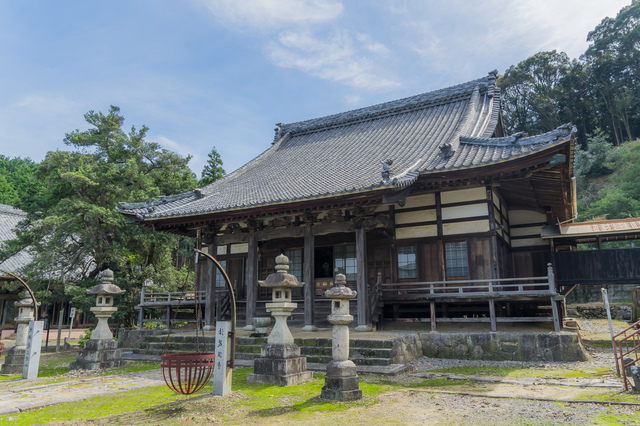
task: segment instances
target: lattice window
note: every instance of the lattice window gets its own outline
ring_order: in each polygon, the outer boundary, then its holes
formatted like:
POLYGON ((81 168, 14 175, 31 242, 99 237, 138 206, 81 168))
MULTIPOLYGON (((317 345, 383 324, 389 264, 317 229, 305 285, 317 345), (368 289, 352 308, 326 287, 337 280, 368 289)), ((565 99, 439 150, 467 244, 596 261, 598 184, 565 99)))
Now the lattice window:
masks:
POLYGON ((446 273, 447 277, 464 277, 468 276, 468 262, 466 241, 462 241, 458 242, 453 242, 445 243, 445 253, 446 273))
POLYGON ((357 262, 355 245, 347 245, 345 246, 335 246, 333 250, 334 256, 334 266, 337 270, 337 273, 343 273, 346 277, 347 281, 357 281, 357 262))
POLYGON ((417 250, 415 245, 410 246, 402 246, 398 247, 398 279, 417 279, 417 271, 416 254, 417 250))
MULTIPOLYGON (((216 274, 215 279, 216 287, 224 287, 225 285, 225 280, 223 274, 219 271, 217 267, 214 269, 216 270, 216 274)), ((219 262, 222 268, 226 271, 227 271, 226 262, 226 260, 219 260, 219 262)))
POLYGON ((284 250, 283 254, 288 257, 289 261, 289 273, 295 276, 302 283, 303 264, 302 253, 302 249, 293 249, 291 250, 284 250))

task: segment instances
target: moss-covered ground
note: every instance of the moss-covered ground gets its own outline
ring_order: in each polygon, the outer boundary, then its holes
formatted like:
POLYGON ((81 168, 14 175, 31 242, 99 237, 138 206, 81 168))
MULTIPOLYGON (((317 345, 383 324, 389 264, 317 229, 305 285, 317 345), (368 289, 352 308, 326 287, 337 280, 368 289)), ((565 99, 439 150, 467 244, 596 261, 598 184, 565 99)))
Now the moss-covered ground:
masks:
MULTIPOLYGON (((63 424, 201 424, 221 423, 234 424, 287 424, 368 423, 372 424, 393 423, 393 412, 382 408, 388 403, 386 395, 413 395, 417 392, 457 394, 490 395, 495 394, 496 386, 462 380, 433 379, 429 380, 409 376, 391 377, 369 374, 360 374, 360 381, 364 396, 361 401, 340 403, 323 401, 319 396, 324 383, 323 374, 315 374, 313 381, 286 388, 264 385, 249 385, 245 379, 251 368, 239 368, 233 372, 233 394, 226 397, 211 396, 212 389, 210 384, 196 394, 188 397, 173 393, 165 386, 156 386, 120 392, 106 397, 95 397, 0 417, 0 425, 63 424), (374 419, 362 419, 363 413, 375 412, 374 419)), ((476 376, 531 377, 594 377, 613 373, 608 368, 596 371, 534 370, 525 368, 485 367, 455 367, 432 371, 476 376)), ((68 364, 76 358, 74 353, 45 354, 41 359, 40 378, 29 382, 31 386, 75 379, 61 375, 68 371, 68 364)), ((618 391, 592 389, 578 392, 575 400, 631 403, 640 405, 640 395, 618 391)), ((634 424, 640 414, 629 415, 613 410, 600 415, 594 424, 634 424)), ((135 362, 120 368, 100 373, 106 375, 120 374, 158 368, 158 363, 135 362)), ((15 376, 0 381, 0 391, 18 388, 26 383, 15 376)), ((502 385, 506 390, 505 395, 509 396, 508 385, 502 385)), ((389 410, 399 410, 397 405, 389 410)))

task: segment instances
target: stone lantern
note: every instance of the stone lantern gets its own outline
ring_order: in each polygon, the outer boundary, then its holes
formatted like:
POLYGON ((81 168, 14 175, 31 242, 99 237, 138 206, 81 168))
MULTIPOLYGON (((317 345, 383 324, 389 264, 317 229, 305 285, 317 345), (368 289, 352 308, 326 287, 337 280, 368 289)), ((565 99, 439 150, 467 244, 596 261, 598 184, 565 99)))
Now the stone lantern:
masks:
POLYGON ((90 309, 98 319, 98 323, 91 336, 91 340, 113 339, 113 336, 108 326, 108 319, 117 311, 117 307, 113 307, 114 299, 114 295, 125 293, 117 285, 113 284, 114 276, 113 271, 107 269, 102 274, 102 282, 91 289, 87 290, 87 294, 96 294, 96 306, 90 309))
POLYGON ((114 277, 113 271, 109 269, 102 272, 102 281, 91 289, 87 290, 87 294, 96 294, 96 306, 89 309, 94 313, 98 320, 98 324, 92 333, 89 341, 85 342, 85 347, 83 351, 78 354, 76 361, 70 364, 70 369, 80 369, 93 370, 117 367, 124 364, 120 357, 120 352, 117 348, 117 343, 114 339, 108 325, 108 319, 117 311, 117 307, 113 306, 115 295, 125 292, 113 283, 114 277))
POLYGON ((327 373, 325 377, 325 385, 320 393, 323 399, 342 401, 356 400, 362 398, 362 391, 359 386, 359 381, 357 375, 356 366, 349 358, 349 330, 348 325, 353 321, 353 317, 350 313, 349 306, 349 299, 356 297, 357 293, 346 286, 346 277, 342 274, 337 274, 334 287, 326 291, 325 295, 331 299, 331 313, 328 317, 329 322, 333 325, 332 336, 332 352, 333 360, 327 364, 327 373))
POLYGON ((289 266, 287 257, 282 254, 276 257, 276 273, 270 274, 265 281, 259 281, 260 286, 272 289, 272 302, 265 305, 275 319, 275 324, 267 340, 267 344, 261 348, 261 357, 254 360, 254 373, 247 376, 248 383, 261 383, 288 386, 297 384, 312 378, 312 373, 306 370, 306 357, 300 357, 300 348, 294 344, 294 339, 287 325, 287 319, 298 304, 291 302, 292 288, 304 287, 304 283, 300 283, 295 276, 288 273, 289 266))
POLYGON ((1 369, 1 374, 18 374, 23 372, 24 359, 28 336, 29 322, 34 320, 34 303, 32 297, 28 296, 14 303, 18 314, 14 320, 18 325, 17 329, 15 346, 7 350, 5 361, 1 369))

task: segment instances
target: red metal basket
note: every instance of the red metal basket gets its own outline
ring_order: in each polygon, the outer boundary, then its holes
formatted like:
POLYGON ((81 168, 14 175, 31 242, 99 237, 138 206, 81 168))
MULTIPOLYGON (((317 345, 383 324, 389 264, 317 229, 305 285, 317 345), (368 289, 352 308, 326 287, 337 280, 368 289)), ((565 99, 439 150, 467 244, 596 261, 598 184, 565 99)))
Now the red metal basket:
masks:
POLYGON ((166 384, 172 390, 177 393, 187 395, 193 394, 204 387, 212 375, 215 364, 215 353, 181 353, 179 354, 165 354, 161 355, 161 364, 163 368, 163 373, 166 384))

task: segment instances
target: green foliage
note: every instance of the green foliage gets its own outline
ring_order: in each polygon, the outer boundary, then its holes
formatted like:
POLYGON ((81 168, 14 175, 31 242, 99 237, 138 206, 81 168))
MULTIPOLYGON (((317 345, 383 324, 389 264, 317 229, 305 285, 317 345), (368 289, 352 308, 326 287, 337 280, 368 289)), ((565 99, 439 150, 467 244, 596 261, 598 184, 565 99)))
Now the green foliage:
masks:
POLYGON ((612 145, 607 140, 605 135, 600 129, 596 129, 594 135, 590 136, 587 141, 587 149, 576 147, 576 170, 575 174, 577 178, 592 177, 596 177, 609 174, 613 171, 611 167, 611 160, 615 160, 611 149, 612 145))
POLYGON ((202 172, 202 176, 200 182, 200 186, 205 186, 216 181, 220 179, 224 176, 226 172, 222 167, 223 163, 221 157, 214 146, 211 151, 208 155, 208 160, 204 167, 202 172))
POLYGON ((86 314, 94 303, 94 297, 86 295, 86 290, 97 283, 96 275, 107 267, 114 271, 116 284, 127 292, 115 299, 119 309, 114 320, 131 325, 135 317, 134 306, 138 303, 141 285, 148 279, 153 280, 155 287, 169 291, 181 284, 187 268, 184 261, 178 266, 175 256, 186 240, 172 235, 154 232, 147 227, 127 225, 124 217, 115 210, 118 202, 137 202, 149 200, 165 194, 173 194, 191 190, 197 186, 196 178, 187 166, 190 157, 184 158, 163 148, 159 144, 145 140, 147 127, 123 131, 124 118, 117 107, 112 106, 107 114, 91 111, 84 118, 92 126, 87 130, 75 130, 65 136, 64 143, 77 150, 49 152, 44 160, 38 165, 34 176, 46 188, 38 195, 41 208, 30 213, 30 226, 19 229, 17 245, 31 248, 36 258, 25 272, 30 285, 36 290, 38 300, 47 303, 71 299, 72 304, 86 314))
POLYGON ((508 131, 523 131, 530 134, 536 134, 554 129, 561 124, 559 111, 556 101, 559 91, 559 83, 563 77, 567 75, 571 65, 569 57, 563 52, 559 53, 555 51, 541 52, 511 67, 499 78, 498 85, 503 88, 505 101, 503 112, 506 126, 508 131))
POLYGON ((27 212, 34 212, 41 208, 40 196, 45 189, 44 183, 35 176, 38 165, 29 158, 23 159, 18 157, 11 158, 0 155, 0 204, 5 204, 22 209, 27 212))
POLYGON ((90 340, 93 329, 91 328, 90 328, 86 330, 84 336, 81 337, 78 341, 79 347, 84 348, 87 341, 90 340))
POLYGON ((593 142, 594 153, 591 155, 592 143, 590 142, 588 152, 578 151, 576 169, 578 196, 578 202, 579 220, 583 221, 599 218, 616 219, 640 216, 640 180, 636 177, 640 176, 640 141, 624 143, 619 147, 612 147, 600 138, 593 142), (611 172, 603 176, 607 171, 611 172))
POLYGON ((605 18, 588 35, 589 46, 580 59, 570 60, 566 54, 553 51, 538 53, 506 70, 497 82, 503 91, 503 118, 508 132, 525 132, 533 134, 549 131, 563 123, 570 122, 575 124, 579 130, 578 139, 581 145, 586 148, 586 135, 593 134, 599 127, 617 147, 624 141, 631 141, 640 134, 640 24, 640 0, 633 0, 631 4, 621 9, 616 18, 605 18))

